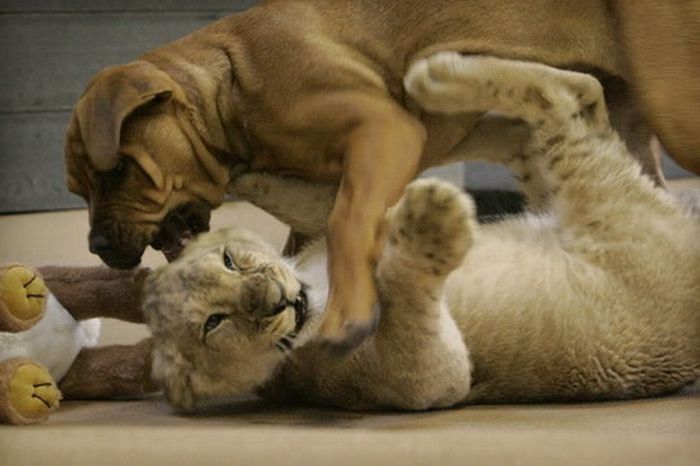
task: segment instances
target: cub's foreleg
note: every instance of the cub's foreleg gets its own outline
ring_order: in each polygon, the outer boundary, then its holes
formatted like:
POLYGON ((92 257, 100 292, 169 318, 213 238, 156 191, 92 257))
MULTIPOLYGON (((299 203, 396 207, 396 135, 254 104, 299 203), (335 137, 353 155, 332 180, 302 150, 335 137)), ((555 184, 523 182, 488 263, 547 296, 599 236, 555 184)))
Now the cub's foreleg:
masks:
POLYGON ((464 399, 469 391, 471 367, 468 352, 461 335, 441 296, 447 275, 461 264, 472 243, 472 236, 476 227, 474 207, 470 199, 450 184, 432 179, 425 179, 412 182, 399 204, 389 214, 390 231, 386 247, 378 265, 377 278, 382 310, 378 328, 372 340, 360 350, 372 361, 364 367, 372 368, 365 375, 370 396, 378 405, 414 409, 449 406, 464 399))

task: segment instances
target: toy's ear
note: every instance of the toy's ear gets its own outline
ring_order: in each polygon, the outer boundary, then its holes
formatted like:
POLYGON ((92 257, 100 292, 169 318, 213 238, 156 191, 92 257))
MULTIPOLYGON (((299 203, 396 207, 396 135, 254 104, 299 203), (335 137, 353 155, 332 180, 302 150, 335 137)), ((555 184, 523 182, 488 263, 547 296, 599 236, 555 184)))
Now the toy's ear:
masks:
POLYGON ((0 331, 15 332, 26 330, 34 326, 44 316, 46 302, 49 292, 40 274, 32 268, 22 264, 7 264, 0 267, 0 331))
POLYGON ((91 82, 77 104, 73 114, 92 165, 99 171, 108 171, 118 164, 121 128, 126 118, 138 109, 155 102, 163 102, 171 99, 175 93, 180 94, 178 85, 165 73, 149 62, 143 61, 137 61, 126 64, 108 68, 99 73, 91 82))

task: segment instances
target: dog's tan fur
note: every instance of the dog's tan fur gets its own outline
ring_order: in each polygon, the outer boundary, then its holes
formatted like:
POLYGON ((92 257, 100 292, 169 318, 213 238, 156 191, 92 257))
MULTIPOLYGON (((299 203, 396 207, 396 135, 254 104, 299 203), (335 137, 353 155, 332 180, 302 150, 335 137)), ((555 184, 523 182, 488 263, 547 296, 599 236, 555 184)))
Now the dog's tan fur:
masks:
POLYGON ((406 184, 422 169, 460 158, 455 149, 464 138, 479 138, 473 126, 478 114, 437 115, 421 111, 405 93, 401 82, 408 65, 438 50, 448 50, 536 61, 559 67, 593 71, 603 78, 608 92, 613 123, 651 175, 663 184, 657 161, 649 146, 650 132, 626 83, 630 78, 617 31, 619 16, 602 0, 534 0, 525 5, 519 0, 475 0, 467 2, 407 0, 377 2, 370 0, 273 1, 232 16, 143 55, 138 61, 104 70, 94 78, 76 106, 67 136, 66 155, 69 188, 89 200, 94 248, 109 265, 131 268, 157 233, 166 214, 191 201, 207 212, 221 203, 232 170, 247 169, 301 177, 309 181, 342 182, 329 223, 329 272, 332 279, 327 319, 322 334, 336 341, 367 331, 376 294, 372 273, 382 245, 384 211, 397 201, 406 184))
MULTIPOLYGON (((389 212, 389 239, 376 271, 382 313, 376 333, 345 358, 332 357, 314 338, 320 330, 328 284, 323 239, 287 262, 256 238, 237 230, 208 234, 195 241, 181 258, 151 274, 145 286, 145 312, 154 336, 154 372, 165 384, 170 402, 183 410, 257 389, 264 395, 357 409, 446 407, 461 402, 494 402, 614 399, 657 395, 676 390, 700 376, 700 251, 696 248, 700 220, 639 172, 622 141, 610 127, 600 84, 588 75, 564 71, 537 64, 486 57, 466 57, 456 53, 440 53, 415 63, 406 77, 406 88, 426 109, 450 113, 492 110, 527 122, 534 133, 526 146, 509 154, 494 152, 490 160, 508 165, 515 172, 532 207, 540 211, 490 225, 476 225, 472 201, 455 187, 431 179, 411 183, 399 204, 389 212), (289 304, 276 308, 282 294, 290 304, 305 286, 310 303, 305 324, 298 326, 298 312, 289 304), (208 320, 219 313, 216 324, 207 329, 208 320)), ((266 175, 248 174, 233 183, 262 204, 287 206, 287 220, 308 235, 322 234, 335 188, 266 175), (284 200, 292 191, 297 204, 284 200)), ((522 122, 500 120, 501 137, 519 137, 522 122)))

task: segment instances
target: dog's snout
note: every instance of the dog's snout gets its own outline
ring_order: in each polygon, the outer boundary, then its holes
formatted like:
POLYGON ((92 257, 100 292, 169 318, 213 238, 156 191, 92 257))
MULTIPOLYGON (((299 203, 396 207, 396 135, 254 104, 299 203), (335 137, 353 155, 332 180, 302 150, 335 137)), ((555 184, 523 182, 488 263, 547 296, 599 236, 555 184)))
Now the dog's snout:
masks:
POLYGON ((101 255, 111 252, 114 248, 112 242, 105 233, 93 229, 89 235, 89 248, 90 252, 94 254, 101 255))
POLYGON ((133 250, 124 250, 118 246, 110 236, 103 231, 98 229, 93 229, 90 233, 88 239, 90 252, 99 256, 105 264, 112 268, 121 269, 130 269, 136 266, 140 263, 140 258, 143 251, 133 250))

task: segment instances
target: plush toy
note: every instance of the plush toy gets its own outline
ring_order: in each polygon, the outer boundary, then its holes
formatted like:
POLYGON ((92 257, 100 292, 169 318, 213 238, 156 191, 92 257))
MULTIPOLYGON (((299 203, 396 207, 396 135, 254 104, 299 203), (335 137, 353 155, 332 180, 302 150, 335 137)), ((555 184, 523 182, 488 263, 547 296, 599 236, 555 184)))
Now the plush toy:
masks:
POLYGON ((100 330, 100 322, 96 317, 108 317, 133 322, 143 322, 140 306, 141 286, 148 269, 141 269, 134 272, 113 270, 102 267, 44 267, 38 271, 21 264, 0 265, 0 422, 15 424, 29 424, 43 421, 57 408, 61 399, 134 398, 159 390, 150 377, 150 338, 133 345, 95 346, 100 330))

